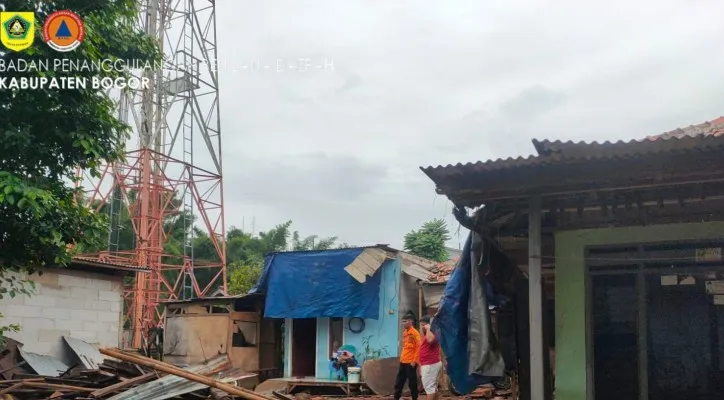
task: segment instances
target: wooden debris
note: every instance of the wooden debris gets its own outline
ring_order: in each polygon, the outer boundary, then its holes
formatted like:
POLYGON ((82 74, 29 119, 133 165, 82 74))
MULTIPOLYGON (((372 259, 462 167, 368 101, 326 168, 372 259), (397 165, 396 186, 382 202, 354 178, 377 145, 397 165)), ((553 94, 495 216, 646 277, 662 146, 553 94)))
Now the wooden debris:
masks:
MULTIPOLYGON (((196 385, 185 394, 176 387, 177 392, 172 399, 233 399, 245 398, 251 400, 268 400, 269 398, 227 383, 234 382, 235 377, 251 377, 255 376, 233 368, 228 360, 216 362, 221 367, 216 367, 207 374, 199 375, 166 363, 123 352, 121 357, 106 360, 90 369, 80 363, 64 372, 58 377, 41 376, 34 374, 31 367, 19 359, 19 351, 6 351, 0 354, 4 364, 0 370, 0 376, 11 379, 0 380, 0 399, 33 400, 46 399, 81 400, 108 399, 145 384, 150 384, 166 376, 177 375, 177 382, 192 381, 196 385), (216 388, 212 394, 211 388, 216 388)), ((109 352, 121 352, 114 349, 109 352)))
POLYGON ((273 400, 270 398, 253 392, 249 390, 233 386, 213 379, 208 377, 190 372, 166 363, 142 356, 137 356, 122 352, 116 349, 102 349, 101 353, 108 356, 138 365, 145 366, 163 372, 177 376, 196 382, 201 383, 210 387, 222 390, 227 393, 250 400, 273 400))

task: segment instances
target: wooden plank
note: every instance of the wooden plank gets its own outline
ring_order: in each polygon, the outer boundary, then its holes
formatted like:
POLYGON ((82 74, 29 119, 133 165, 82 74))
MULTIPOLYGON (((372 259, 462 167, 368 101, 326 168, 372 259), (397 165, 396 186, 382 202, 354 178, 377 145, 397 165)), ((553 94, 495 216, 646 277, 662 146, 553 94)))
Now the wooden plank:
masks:
POLYGON ((137 384, 144 383, 150 380, 155 377, 159 376, 157 372, 154 371, 134 378, 128 379, 124 381, 118 383, 95 391, 90 393, 90 397, 94 397, 99 398, 114 392, 117 391, 128 388, 137 384))

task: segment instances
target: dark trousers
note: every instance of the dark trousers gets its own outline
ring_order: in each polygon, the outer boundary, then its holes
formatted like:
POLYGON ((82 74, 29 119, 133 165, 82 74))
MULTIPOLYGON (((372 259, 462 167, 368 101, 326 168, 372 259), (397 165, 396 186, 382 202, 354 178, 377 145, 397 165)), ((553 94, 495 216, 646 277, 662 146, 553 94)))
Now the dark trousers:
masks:
POLYGON ((415 368, 410 364, 400 363, 395 383, 394 399, 398 400, 401 398, 404 385, 407 382, 413 400, 418 400, 418 383, 416 366, 415 368))

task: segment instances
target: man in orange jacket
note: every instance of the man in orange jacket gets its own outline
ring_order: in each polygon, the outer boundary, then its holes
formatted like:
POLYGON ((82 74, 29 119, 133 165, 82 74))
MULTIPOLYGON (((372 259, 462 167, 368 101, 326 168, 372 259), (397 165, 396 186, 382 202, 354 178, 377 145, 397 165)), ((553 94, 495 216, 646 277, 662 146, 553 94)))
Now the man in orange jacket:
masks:
POLYGON ((421 342, 421 338, 420 334, 414 327, 414 315, 409 311, 402 319, 403 332, 402 335, 402 349, 400 359, 400 364, 395 383, 394 400, 400 400, 404 386, 407 381, 411 394, 412 400, 418 400, 417 366, 419 362, 419 354, 421 342))

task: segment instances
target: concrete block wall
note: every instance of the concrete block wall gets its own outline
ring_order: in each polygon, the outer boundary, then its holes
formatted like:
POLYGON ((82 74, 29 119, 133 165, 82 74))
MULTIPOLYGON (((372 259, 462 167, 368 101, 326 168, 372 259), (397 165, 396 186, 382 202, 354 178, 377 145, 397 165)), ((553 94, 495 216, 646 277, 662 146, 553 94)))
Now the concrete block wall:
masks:
POLYGON ((70 362, 62 337, 69 336, 102 346, 119 346, 121 337, 122 300, 123 288, 122 276, 115 276, 66 269, 62 270, 45 270, 42 275, 35 274, 27 278, 35 283, 34 295, 30 296, 23 295, 12 298, 8 296, 0 300, 0 325, 19 324, 22 331, 6 335, 24 344, 24 349, 35 353, 51 355, 66 362, 70 362))

